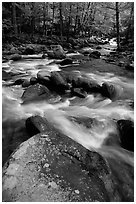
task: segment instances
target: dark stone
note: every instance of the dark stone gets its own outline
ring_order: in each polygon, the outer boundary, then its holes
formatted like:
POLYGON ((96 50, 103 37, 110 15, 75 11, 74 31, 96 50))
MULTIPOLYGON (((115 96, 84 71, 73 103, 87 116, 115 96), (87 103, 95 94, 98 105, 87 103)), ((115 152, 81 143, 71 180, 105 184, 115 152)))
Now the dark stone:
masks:
POLYGON ((89 57, 95 58, 98 59, 100 58, 101 54, 99 51, 92 51, 94 52, 90 53, 89 57))
POLYGON ((54 88, 54 90, 56 90, 60 92, 64 92, 65 90, 69 89, 69 86, 65 80, 59 73, 60 72, 55 71, 53 72, 51 72, 51 82, 54 88))
POLYGON ((30 84, 33 85, 37 83, 38 83, 38 81, 36 77, 31 77, 30 80, 30 84))
POLYGON ((23 84, 22 82, 22 87, 28 87, 32 84, 30 84, 30 80, 26 79, 25 78, 23 84))
POLYGON ((39 116, 34 116, 32 117, 31 117, 26 120, 26 124, 25 124, 27 131, 31 137, 32 136, 38 134, 38 133, 46 131, 46 122, 43 120, 45 119, 39 116))
POLYGON ((111 85, 113 84, 109 84, 105 82, 102 84, 101 92, 104 97, 107 97, 112 100, 113 99, 114 99, 116 95, 116 91, 115 86, 111 85))
POLYGON ((126 64, 128 65, 125 65, 125 69, 130 71, 134 71, 134 65, 130 64, 126 64))
POLYGON ((102 47, 101 46, 97 46, 96 49, 102 49, 102 47))
POLYGON ((21 60, 22 58, 22 56, 18 54, 15 54, 11 55, 9 59, 15 61, 21 60))
POLYGON ((97 93, 98 91, 98 94, 101 90, 100 84, 99 86, 96 82, 90 80, 90 79, 83 77, 77 77, 79 78, 75 78, 72 82, 73 87, 75 87, 84 88, 82 89, 89 93, 97 93))
POLYGON ((31 86, 26 89, 23 94, 21 98, 23 101, 23 103, 28 102, 40 100, 45 99, 47 99, 51 97, 51 94, 48 88, 42 85, 37 83, 37 84, 31 86))
MULTIPOLYGON (((39 132, 43 133, 33 137, 41 138, 42 143, 42 147, 36 143, 37 147, 44 151, 39 162, 42 167, 41 172, 47 176, 48 174, 53 177, 55 182, 59 181, 59 185, 65 190, 69 187, 73 190, 79 190, 79 195, 74 200, 69 199, 72 201, 101 201, 106 202, 110 201, 114 202, 133 201, 134 197, 133 184, 133 168, 123 162, 119 161, 115 159, 106 159, 97 152, 90 151, 85 148, 73 140, 59 132, 51 123, 49 124, 47 120, 38 116, 27 119, 26 126, 27 130, 32 136, 39 132), (44 162, 41 163, 41 159, 43 159, 43 155, 46 155, 49 167, 44 167, 44 162)), ((83 122, 86 127, 86 119, 81 120, 81 125, 83 122)), ((89 129, 92 125, 92 119, 88 124, 89 129)), ((38 158, 39 161, 39 155, 38 158)))
POLYGON ((14 85, 19 85, 24 84, 22 83, 26 80, 24 79, 17 79, 14 83, 14 85))
POLYGON ((71 90, 71 92, 72 94, 81 98, 86 98, 87 96, 87 92, 85 91, 81 88, 75 88, 71 90))
POLYGON ((8 80, 12 79, 13 75, 11 72, 7 72, 3 70, 2 71, 2 79, 6 81, 7 80, 8 80))
POLYGON ((50 78, 51 74, 52 73, 46 70, 42 70, 38 72, 37 75, 37 79, 39 83, 48 87, 50 87, 51 83, 50 78))
POLYGON ((30 47, 26 47, 26 48, 23 54, 27 55, 31 55, 35 54, 34 48, 30 47))
POLYGON ((73 60, 70 58, 66 58, 59 63, 61 66, 62 66, 70 64, 72 64, 73 60))
POLYGON ((52 51, 47 51, 47 54, 49 58, 54 59, 55 57, 54 52, 52 51))
POLYGON ((128 120, 122 120, 124 119, 117 121, 118 127, 120 134, 121 146, 126 149, 130 151, 134 151, 134 123, 132 121, 128 120))

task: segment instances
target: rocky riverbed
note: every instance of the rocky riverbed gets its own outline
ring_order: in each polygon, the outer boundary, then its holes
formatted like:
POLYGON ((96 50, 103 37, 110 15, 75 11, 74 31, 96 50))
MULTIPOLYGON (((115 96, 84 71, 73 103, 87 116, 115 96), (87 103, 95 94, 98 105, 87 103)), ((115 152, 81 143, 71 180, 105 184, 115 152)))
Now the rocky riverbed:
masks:
POLYGON ((94 202, 123 202, 121 201, 129 202, 134 200, 134 160, 133 156, 134 148, 134 83, 132 70, 127 71, 125 67, 106 62, 104 56, 108 49, 97 49, 85 48, 81 52, 65 53, 64 59, 51 59, 49 52, 44 55, 21 55, 21 59, 16 55, 9 58, 9 61, 3 63, 2 75, 3 79, 3 115, 2 119, 3 129, 3 201, 10 202, 65 202, 69 201, 94 202))

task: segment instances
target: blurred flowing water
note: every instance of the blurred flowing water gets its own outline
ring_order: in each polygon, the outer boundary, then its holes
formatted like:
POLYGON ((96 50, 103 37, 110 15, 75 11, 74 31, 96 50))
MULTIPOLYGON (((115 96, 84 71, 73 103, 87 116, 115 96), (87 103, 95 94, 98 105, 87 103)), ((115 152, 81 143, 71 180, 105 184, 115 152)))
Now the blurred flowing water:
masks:
MULTIPOLYGON (((24 119, 26 119, 31 116, 38 115, 45 117, 49 122, 53 124, 56 128, 64 134, 76 141, 82 145, 86 148, 90 150, 98 152, 105 157, 110 158, 118 158, 118 160, 122 160, 128 164, 132 166, 134 162, 133 153, 126 150, 121 147, 118 142, 107 142, 110 137, 114 139, 119 137, 119 134, 116 123, 120 119, 126 119, 134 121, 134 112, 132 108, 128 105, 129 99, 133 99, 134 95, 134 81, 123 77, 116 76, 112 73, 101 73, 97 72, 95 73, 81 72, 81 74, 95 81, 100 84, 104 82, 110 82, 114 85, 118 86, 117 90, 122 97, 117 97, 117 99, 113 101, 107 98, 102 97, 100 94, 92 94, 88 95, 86 99, 81 99, 76 97, 68 98, 63 99, 63 101, 58 98, 58 101, 49 100, 45 100, 37 102, 32 102, 28 104, 22 104, 21 97, 24 91, 24 89, 20 86, 10 85, 10 83, 20 76, 25 78, 29 78, 36 75, 39 70, 45 69, 45 64, 47 70, 52 71, 60 71, 59 66, 55 64, 49 64, 53 60, 42 59, 44 60, 39 60, 24 60, 17 62, 9 62, 3 64, 3 70, 7 72, 15 72, 19 75, 14 75, 12 79, 3 82, 2 95, 3 106, 2 113, 2 119, 3 123, 17 121, 24 119), (94 121, 91 127, 87 127, 81 123, 76 122, 75 118, 79 119, 84 119, 88 120, 90 119, 94 121)), ((4 131, 5 125, 3 128, 3 137, 5 137, 4 131)))

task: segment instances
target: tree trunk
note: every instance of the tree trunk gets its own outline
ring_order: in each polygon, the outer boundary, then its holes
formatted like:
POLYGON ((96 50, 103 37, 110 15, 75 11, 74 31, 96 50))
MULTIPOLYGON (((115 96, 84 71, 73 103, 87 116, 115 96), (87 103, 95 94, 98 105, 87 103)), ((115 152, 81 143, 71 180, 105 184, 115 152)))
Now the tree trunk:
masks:
POLYGON ((16 13, 16 3, 15 2, 13 3, 12 4, 13 18, 13 23, 14 33, 17 38, 18 32, 17 26, 16 13))
POLYGON ((32 34, 32 38, 34 36, 35 28, 35 13, 34 12, 35 2, 32 2, 31 12, 32 11, 31 18, 31 22, 32 34))
POLYGON ((69 36, 71 24, 71 15, 72 7, 72 3, 70 1, 69 13, 69 17, 68 26, 67 31, 68 29, 67 36, 67 42, 69 40, 69 36))
POLYGON ((131 6, 131 10, 129 20, 127 29, 126 36, 125 37, 127 43, 128 41, 128 40, 131 28, 131 22, 134 11, 134 3, 132 1, 131 6))
POLYGON ((43 36, 46 35, 46 4, 47 3, 43 2, 43 36))
POLYGON ((76 14, 75 21, 74 32, 76 33, 78 21, 78 14, 79 6, 77 1, 76 14))
POLYGON ((62 41, 63 31, 63 24, 62 11, 62 3, 60 1, 59 5, 60 19, 60 37, 62 41))
POLYGON ((116 23, 117 37, 117 47, 118 51, 120 47, 120 40, 119 27, 119 13, 118 2, 116 2, 116 23))
POLYGON ((52 23, 51 32, 51 36, 52 36, 54 24, 54 19, 55 9, 55 5, 53 1, 52 10, 52 23))

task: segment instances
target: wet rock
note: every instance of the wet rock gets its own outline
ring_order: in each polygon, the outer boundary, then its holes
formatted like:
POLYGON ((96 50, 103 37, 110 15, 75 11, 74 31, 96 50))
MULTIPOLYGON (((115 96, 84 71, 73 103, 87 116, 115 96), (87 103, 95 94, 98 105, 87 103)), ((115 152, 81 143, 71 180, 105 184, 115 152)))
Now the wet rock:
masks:
POLYGON ((119 131, 120 133, 121 146, 126 149, 130 151, 134 151, 134 123, 132 121, 128 120, 122 120, 124 119, 120 120, 117 122, 119 131))
POLYGON ((13 202, 13 201, 46 202, 62 202, 66 201, 85 202, 85 201, 90 202, 96 201, 103 202, 110 202, 133 201, 133 181, 130 175, 131 170, 129 166, 121 166, 120 171, 118 171, 118 166, 113 162, 114 171, 113 172, 107 160, 102 157, 99 153, 90 151, 85 148, 68 137, 62 134, 44 119, 44 124, 41 120, 38 129, 44 131, 40 124, 43 124, 45 131, 32 137, 21 145, 17 149, 3 168, 3 201, 8 201, 13 202), (44 166, 49 163, 48 167, 44 166), (12 185, 8 185, 11 181, 12 185))
POLYGON ((2 71, 2 79, 6 81, 7 80, 13 79, 11 78, 15 75, 10 72, 7 72, 3 70, 2 71))
POLYGON ((50 76, 51 76, 51 72, 47 70, 42 70, 38 72, 37 75, 37 79, 39 83, 44 85, 48 87, 52 86, 51 85, 50 76))
POLYGON ((25 104, 25 102, 30 102, 32 101, 46 99, 50 98, 51 94, 48 88, 42 85, 37 83, 37 84, 31 86, 26 89, 23 94, 21 98, 25 104))
POLYGON ((111 99, 112 100, 113 100, 120 96, 122 92, 122 88, 120 87, 115 86, 117 87, 114 86, 116 85, 109 84, 105 82, 102 84, 102 88, 101 91, 102 95, 111 99))
POLYGON ((14 54, 10 56, 9 59, 15 61, 17 61, 22 59, 22 56, 18 54, 14 54))
POLYGON ((95 58, 98 59, 100 58, 101 54, 99 51, 94 51, 90 53, 89 57, 95 58))
POLYGON ((60 92, 64 92, 65 90, 69 89, 69 85, 68 84, 65 80, 59 73, 60 72, 53 71, 55 72, 51 72, 51 79, 50 77, 51 81, 52 85, 53 85, 54 89, 60 92))
POLYGON ((52 49, 47 51, 48 57, 58 59, 63 59, 67 56, 66 55, 61 45, 52 45, 50 46, 51 48, 52 49))
POLYGON ((101 46, 97 46, 96 49, 100 49, 99 50, 103 48, 101 46))
POLYGON ((125 69, 130 71, 134 71, 134 64, 126 64, 125 67, 125 69))
POLYGON ((31 55, 35 54, 35 52, 34 48, 30 46, 31 47, 26 47, 26 48, 23 53, 23 54, 27 55, 31 55))
POLYGON ((59 63, 61 66, 72 64, 73 60, 71 58, 67 58, 63 60, 59 63))
POLYGON ((38 83, 38 79, 35 77, 31 77, 30 80, 30 84, 33 85, 37 83, 38 83))
POLYGON ((47 121, 43 120, 45 119, 39 116, 34 116, 32 117, 31 117, 26 120, 26 124, 25 124, 27 132, 28 132, 30 136, 36 135, 37 134, 41 132, 45 132, 47 127, 46 126, 47 121))
POLYGON ((83 89, 79 88, 75 88, 71 90, 71 92, 72 94, 81 98, 86 98, 87 96, 87 91, 86 93, 83 89))
POLYGON ((14 85, 19 85, 24 84, 22 83, 26 80, 25 79, 21 79, 23 78, 15 80, 14 85))
POLYGON ((55 56, 54 52, 49 50, 48 52, 47 50, 47 53, 48 57, 52 59, 56 57, 55 56))
POLYGON ((22 87, 28 87, 32 84, 30 84, 30 80, 26 79, 25 78, 22 84, 22 87))
POLYGON ((79 78, 75 78, 72 82, 73 87, 79 87, 81 88, 88 93, 96 93, 101 91, 101 89, 100 85, 99 85, 95 82, 90 80, 90 79, 83 77, 77 77, 79 78))

